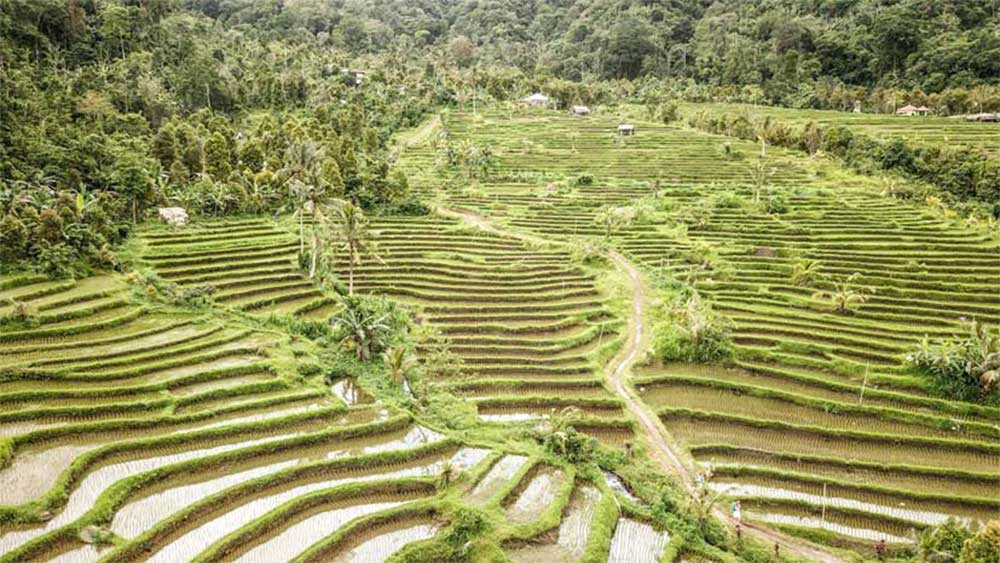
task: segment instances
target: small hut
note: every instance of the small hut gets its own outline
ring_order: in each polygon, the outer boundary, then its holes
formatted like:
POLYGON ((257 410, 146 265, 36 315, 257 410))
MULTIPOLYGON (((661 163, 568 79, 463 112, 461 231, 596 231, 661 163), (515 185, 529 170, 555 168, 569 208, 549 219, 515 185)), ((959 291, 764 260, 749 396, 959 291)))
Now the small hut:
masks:
POLYGON ((542 93, 535 93, 527 97, 521 99, 522 102, 530 107, 538 107, 547 108, 550 104, 550 98, 542 93))
POLYGON ((571 109, 571 113, 576 116, 585 116, 590 114, 591 110, 588 106, 580 105, 574 105, 571 109))
POLYGON ((917 107, 909 104, 896 110, 896 115, 905 116, 926 116, 929 112, 929 108, 923 106, 917 107))
POLYGON ((623 123, 618 126, 617 132, 619 136, 633 136, 635 132, 635 125, 627 123, 623 123))

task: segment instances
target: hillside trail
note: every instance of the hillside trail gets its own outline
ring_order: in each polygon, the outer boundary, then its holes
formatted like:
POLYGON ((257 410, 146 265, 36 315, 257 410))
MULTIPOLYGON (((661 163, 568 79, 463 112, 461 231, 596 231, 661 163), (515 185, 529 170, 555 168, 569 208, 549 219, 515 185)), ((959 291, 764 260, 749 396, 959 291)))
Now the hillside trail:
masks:
MULTIPOLYGON (((646 326, 644 283, 640 272, 629 260, 615 250, 608 250, 608 256, 618 269, 630 279, 632 286, 632 300, 628 321, 628 335, 625 346, 606 366, 606 379, 614 391, 622 400, 640 425, 652 459, 662 471, 677 478, 690 496, 696 494, 695 473, 675 452, 668 438, 669 434, 659 419, 627 386, 625 377, 647 344, 651 335, 646 326)), ((724 507, 715 507, 713 514, 732 529, 739 523, 747 534, 769 545, 779 544, 785 552, 815 563, 847 563, 847 561, 788 535, 744 521, 737 522, 724 507)), ((554 241, 499 227, 488 218, 466 209, 453 209, 438 207, 437 212, 442 215, 460 220, 469 226, 498 235, 515 238, 526 242, 551 245, 554 241)))

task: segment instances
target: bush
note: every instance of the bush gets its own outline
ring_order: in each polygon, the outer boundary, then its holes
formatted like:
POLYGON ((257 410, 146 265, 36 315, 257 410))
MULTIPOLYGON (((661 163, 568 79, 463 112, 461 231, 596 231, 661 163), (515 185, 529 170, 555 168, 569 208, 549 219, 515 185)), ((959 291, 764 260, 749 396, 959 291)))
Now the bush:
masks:
POLYGON ((907 356, 907 363, 920 373, 927 375, 932 379, 932 387, 942 396, 951 399, 995 405, 1000 405, 1000 336, 984 324, 974 320, 967 324, 967 333, 963 336, 932 342, 925 338, 917 351, 907 356))
POLYGON ((583 174, 575 178, 574 182, 573 182, 575 186, 589 186, 594 184, 594 176, 587 174, 583 174))
POLYGON ((949 519, 946 523, 924 530, 919 537, 918 548, 921 561, 927 563, 931 562, 938 563, 957 563, 959 555, 966 540, 972 537, 972 532, 966 527, 959 524, 954 519, 949 519))
POLYGON ((960 554, 959 563, 995 563, 1000 560, 1000 521, 993 520, 988 523, 984 529, 971 538, 966 540, 960 554))
POLYGON ((685 300, 673 305, 666 321, 657 326, 654 332, 654 352, 657 358, 663 361, 714 362, 728 358, 732 355, 731 328, 728 320, 718 315, 695 293, 685 300))
POLYGON ((765 206, 767 213, 772 214, 784 214, 788 212, 788 203, 785 195, 779 193, 770 195, 767 199, 765 206))

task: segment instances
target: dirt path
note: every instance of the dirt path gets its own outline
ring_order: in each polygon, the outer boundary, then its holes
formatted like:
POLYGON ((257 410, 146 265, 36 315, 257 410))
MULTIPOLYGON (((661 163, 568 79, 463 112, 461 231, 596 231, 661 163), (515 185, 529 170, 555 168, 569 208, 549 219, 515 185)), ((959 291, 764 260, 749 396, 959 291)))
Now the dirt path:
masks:
MULTIPOLYGON (((677 478, 689 495, 696 492, 694 471, 677 455, 668 438, 669 434, 659 419, 638 397, 634 396, 625 383, 627 374, 652 336, 647 329, 644 307, 646 302, 642 278, 637 268, 626 258, 616 251, 610 250, 609 257, 616 267, 630 279, 632 284, 632 305, 628 320, 628 336, 625 346, 609 363, 606 369, 607 381, 615 392, 625 403, 628 409, 639 422, 652 458, 662 471, 677 478)), ((842 559, 797 539, 764 527, 743 521, 739 523, 747 533, 767 545, 779 544, 784 552, 817 563, 847 563, 842 559)), ((468 225, 491 233, 535 243, 549 243, 553 241, 499 227, 488 218, 470 211, 438 208, 438 214, 461 220, 468 225)), ((712 513, 720 520, 733 529, 738 523, 725 507, 718 507, 712 513)))
MULTIPOLYGON (((608 253, 615 265, 631 279, 633 288, 633 306, 628 320, 629 334, 624 350, 610 362, 607 370, 608 380, 614 390, 625 402, 629 410, 640 423, 653 459, 663 471, 677 477, 690 495, 695 493, 695 482, 693 470, 676 455, 667 438, 668 433, 656 415, 638 398, 633 396, 625 384, 625 376, 644 347, 645 330, 644 313, 645 300, 642 279, 638 271, 624 256, 613 250, 608 253)), ((791 537, 744 521, 738 523, 724 507, 717 507, 713 512, 718 519, 733 528, 739 523, 750 535, 767 544, 780 544, 783 550, 817 563, 847 563, 842 559, 791 537)))

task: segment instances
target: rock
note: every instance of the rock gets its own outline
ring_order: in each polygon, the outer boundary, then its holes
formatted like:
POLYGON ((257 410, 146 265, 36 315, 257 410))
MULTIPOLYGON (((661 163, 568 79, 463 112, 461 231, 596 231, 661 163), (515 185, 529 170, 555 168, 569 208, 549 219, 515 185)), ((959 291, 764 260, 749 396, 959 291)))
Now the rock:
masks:
POLYGON ((158 211, 159 216, 163 221, 172 226, 176 227, 188 225, 189 217, 185 209, 178 207, 170 207, 168 208, 159 208, 158 211))
POLYGON ((761 246, 755 248, 753 253, 755 256, 772 258, 778 256, 777 250, 772 247, 761 246))
POLYGON ((110 531, 104 528, 92 525, 88 525, 79 532, 79 539, 85 543, 90 544, 100 544, 107 543, 110 537, 110 531))

